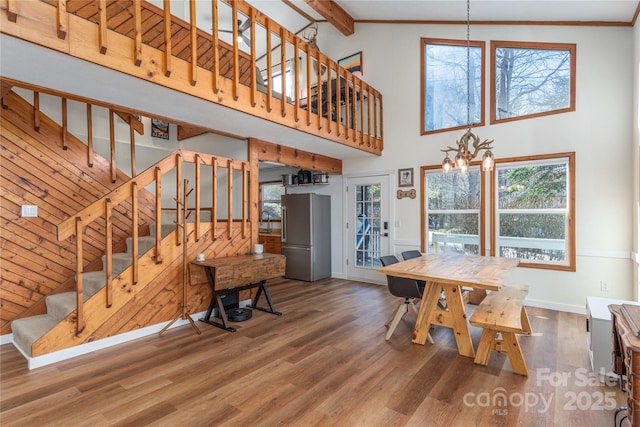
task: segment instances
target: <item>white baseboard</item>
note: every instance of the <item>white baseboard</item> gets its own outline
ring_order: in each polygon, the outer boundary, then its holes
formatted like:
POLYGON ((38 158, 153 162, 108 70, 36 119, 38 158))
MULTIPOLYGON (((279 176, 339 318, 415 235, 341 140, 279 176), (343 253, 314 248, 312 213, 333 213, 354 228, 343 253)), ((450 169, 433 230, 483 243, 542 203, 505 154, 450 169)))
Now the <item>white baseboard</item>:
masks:
POLYGON ((13 343, 13 335, 11 334, 8 334, 0 336, 0 345, 11 344, 13 343))
POLYGON ((567 304, 563 304, 554 302, 531 299, 526 298, 525 301, 525 305, 528 306, 548 309, 557 311, 561 311, 579 314, 586 314, 586 305, 576 306, 567 304))
MULTIPOLYGON (((103 339, 65 349, 44 355, 35 357, 31 357, 27 356, 16 346, 27 360, 29 370, 34 369, 82 355, 105 348, 124 343, 160 332, 170 321, 146 327, 103 339)), ((179 319, 171 325, 170 329, 190 324, 188 319, 179 319)), ((206 311, 190 315, 194 320, 204 316, 206 311)), ((4 335, 3 339, 9 335, 4 335)), ((11 342, 13 342, 11 333, 11 342)))

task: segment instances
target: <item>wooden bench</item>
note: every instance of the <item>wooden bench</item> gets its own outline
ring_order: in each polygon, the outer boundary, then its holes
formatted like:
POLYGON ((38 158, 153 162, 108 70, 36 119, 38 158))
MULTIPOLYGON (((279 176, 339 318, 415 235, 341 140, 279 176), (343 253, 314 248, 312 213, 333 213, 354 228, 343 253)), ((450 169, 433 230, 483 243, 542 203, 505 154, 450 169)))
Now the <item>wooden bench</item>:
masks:
POLYGON ((516 334, 526 333, 531 334, 532 330, 524 304, 524 300, 528 292, 528 285, 512 285, 503 287, 499 291, 490 293, 479 305, 469 319, 471 325, 483 328, 481 337, 474 361, 476 364, 487 365, 492 352, 506 353, 508 357, 514 372, 521 375, 528 376, 528 372, 516 334))

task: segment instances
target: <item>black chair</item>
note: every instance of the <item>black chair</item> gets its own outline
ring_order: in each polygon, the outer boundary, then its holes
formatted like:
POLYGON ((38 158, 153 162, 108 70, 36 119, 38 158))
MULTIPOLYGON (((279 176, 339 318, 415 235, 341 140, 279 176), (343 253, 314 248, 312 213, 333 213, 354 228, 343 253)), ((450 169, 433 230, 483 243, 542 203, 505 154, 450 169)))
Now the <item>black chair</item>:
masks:
MULTIPOLYGON (((409 250, 407 251, 403 251, 401 254, 404 260, 420 257, 423 255, 419 250, 409 250)), ((446 300, 442 289, 438 302, 438 306, 443 309, 447 308, 446 300)), ((424 287, 426 282, 418 280, 419 286, 424 287)))
POLYGON ((404 260, 420 257, 422 256, 422 253, 420 251, 416 250, 409 250, 407 251, 403 251, 401 254, 404 260))
MULTIPOLYGON (((384 340, 389 340, 395 329, 402 318, 410 310, 417 320, 418 312, 412 299, 418 298, 422 298, 422 294, 424 287, 420 287, 418 281, 411 279, 387 275, 388 289, 391 294, 404 299, 402 303, 397 308, 385 324, 389 328, 384 340)), ((394 255, 380 257, 380 261, 383 267, 400 262, 394 255)), ((428 341, 433 344, 432 336, 428 335, 428 341)))

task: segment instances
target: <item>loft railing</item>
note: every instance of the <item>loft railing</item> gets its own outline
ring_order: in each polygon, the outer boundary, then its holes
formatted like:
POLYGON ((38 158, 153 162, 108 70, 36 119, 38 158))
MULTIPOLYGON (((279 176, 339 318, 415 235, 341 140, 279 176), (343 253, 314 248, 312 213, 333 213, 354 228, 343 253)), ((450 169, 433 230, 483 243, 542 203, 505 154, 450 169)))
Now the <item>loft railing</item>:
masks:
MULTIPOLYGON (((248 233, 247 228, 250 220, 248 206, 249 182, 248 163, 223 157, 188 151, 180 150, 157 163, 59 224, 57 228, 58 241, 64 240, 75 235, 76 249, 76 282, 77 306, 76 333, 80 334, 85 326, 83 287, 83 251, 84 229, 88 224, 101 218, 105 220, 104 238, 106 243, 105 270, 106 307, 113 305, 112 248, 112 211, 118 205, 130 199, 132 207, 132 216, 131 233, 133 247, 131 251, 132 259, 132 285, 138 282, 139 269, 138 238, 138 192, 149 185, 155 186, 156 221, 155 226, 155 262, 160 264, 163 260, 162 231, 162 177, 174 170, 176 177, 175 200, 182 200, 183 182, 183 163, 192 163, 195 167, 193 188, 195 195, 195 216, 194 233, 196 242, 207 231, 203 229, 200 213, 201 209, 202 182, 201 165, 211 166, 212 180, 212 201, 210 229, 213 241, 224 236, 216 234, 216 226, 220 221, 217 214, 217 204, 220 182, 227 187, 227 238, 231 240, 234 214, 233 207, 234 184, 234 171, 241 171, 242 175, 239 183, 242 195, 241 210, 241 234, 244 239, 248 233), (220 168, 226 169, 226 183, 219 173, 220 168)), ((175 246, 183 243, 182 233, 186 232, 186 224, 181 224, 181 204, 177 203, 176 222, 176 237, 175 246)))
POLYGON ((382 97, 379 92, 295 35, 242 0, 226 2, 222 0, 202 1, 188 0, 186 10, 172 12, 170 0, 163 0, 161 9, 148 1, 84 0, 47 0, 28 2, 6 1, 6 13, 1 13, 2 32, 186 93, 358 149, 377 154, 381 153, 383 146, 382 97), (240 26, 248 20, 248 27, 240 34, 240 26), (174 12, 183 12, 187 19, 179 19, 174 12), (250 43, 246 45, 238 41, 239 36, 250 43), (205 15, 212 19, 199 23, 205 15))

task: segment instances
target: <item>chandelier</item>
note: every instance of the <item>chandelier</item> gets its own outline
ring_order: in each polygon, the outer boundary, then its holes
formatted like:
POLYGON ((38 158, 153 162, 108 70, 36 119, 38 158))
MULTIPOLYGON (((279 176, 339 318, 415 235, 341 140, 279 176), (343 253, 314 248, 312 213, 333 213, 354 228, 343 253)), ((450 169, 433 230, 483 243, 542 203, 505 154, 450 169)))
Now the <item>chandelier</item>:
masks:
POLYGON ((491 151, 493 140, 486 140, 480 143, 480 138, 472 132, 473 124, 471 120, 471 100, 470 96, 471 90, 470 63, 470 0, 467 0, 467 68, 466 72, 467 82, 467 129, 465 133, 456 143, 457 147, 453 147, 449 146, 441 151, 445 153, 445 157, 442 163, 442 169, 444 173, 450 172, 456 167, 463 173, 467 173, 470 162, 474 159, 484 150, 482 158, 482 167, 483 171, 489 171, 493 170, 494 162, 494 157, 491 151), (450 152, 455 153, 453 162, 449 155, 450 152))

